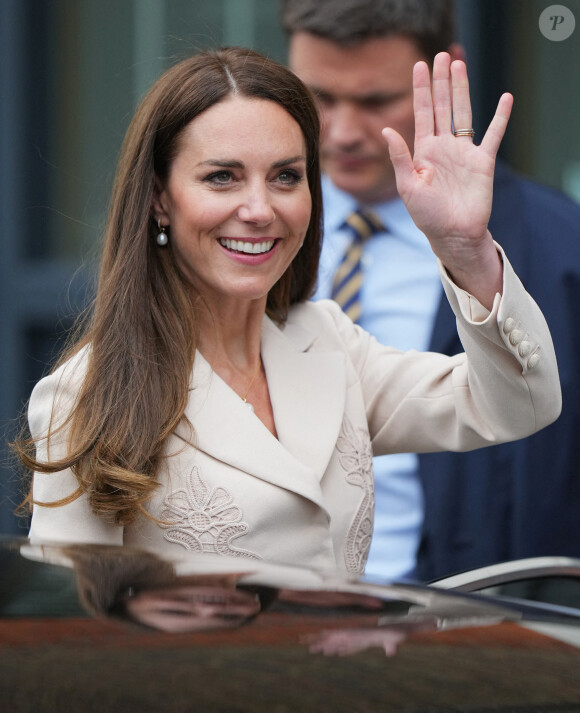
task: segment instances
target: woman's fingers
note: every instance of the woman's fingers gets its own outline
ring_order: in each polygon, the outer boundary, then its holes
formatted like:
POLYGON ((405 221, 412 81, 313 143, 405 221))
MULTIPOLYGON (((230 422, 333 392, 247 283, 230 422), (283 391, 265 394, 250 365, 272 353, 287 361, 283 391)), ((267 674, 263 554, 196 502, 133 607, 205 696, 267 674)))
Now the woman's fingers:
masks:
POLYGON ((423 139, 434 135, 434 118, 429 69, 426 62, 422 61, 415 64, 413 71, 413 93, 415 128, 415 143, 423 139))
POLYGON ((454 130, 472 130, 472 114, 470 98, 468 77, 465 63, 461 61, 453 61, 450 67, 452 90, 453 118, 453 126, 454 130))
POLYGON ((481 148, 492 157, 495 158, 501 142, 505 133, 513 105, 513 95, 506 93, 501 96, 494 116, 485 134, 481 143, 481 148))
POLYGON ((436 55, 433 65, 433 102, 435 122, 435 132, 438 136, 447 134, 451 131, 452 121, 452 113, 450 83, 450 54, 443 52, 436 55))
POLYGON ((449 53, 443 52, 436 55, 433 65, 433 79, 431 83, 427 62, 419 62, 415 65, 413 74, 415 121, 415 141, 434 135, 447 135, 453 130, 470 130, 472 126, 472 114, 467 73, 465 62, 458 60, 451 62, 449 53))
MULTIPOLYGON (((415 64, 413 74, 415 125, 415 151, 420 145, 422 140, 435 136, 443 136, 450 135, 452 131, 472 131, 472 114, 468 78, 465 63, 460 60, 451 62, 449 53, 436 54, 433 65, 433 78, 432 83, 427 63, 422 61, 415 64)), ((494 117, 481 143, 483 151, 494 158, 505 133, 514 98, 509 94, 504 94, 500 100, 494 117)), ((392 161, 400 177, 411 174, 412 160, 401 138, 387 130, 383 133, 388 142, 392 161)), ((472 141, 472 136, 467 135, 456 137, 462 141, 472 141)))
POLYGON ((415 169, 412 157, 406 142, 400 134, 391 128, 386 128, 382 130, 382 134, 388 145, 389 156, 394 168, 396 177, 397 187, 400 194, 405 192, 405 185, 415 177, 415 169))

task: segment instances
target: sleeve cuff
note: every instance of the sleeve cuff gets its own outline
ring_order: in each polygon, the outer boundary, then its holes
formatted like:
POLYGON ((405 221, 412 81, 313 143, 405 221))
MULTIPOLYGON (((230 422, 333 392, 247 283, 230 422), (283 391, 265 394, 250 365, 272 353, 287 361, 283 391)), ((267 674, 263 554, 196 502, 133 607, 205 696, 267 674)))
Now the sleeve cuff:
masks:
MULTIPOLYGON (((454 293, 463 319, 472 324, 483 324, 489 320, 495 319, 497 315, 502 296, 497 292, 495 296, 493 306, 491 311, 485 307, 472 295, 455 284, 443 264, 438 259, 439 271, 446 291, 450 290, 454 293)), ((504 268, 506 264, 506 257, 504 252, 500 245, 494 242, 502 260, 504 268)), ((504 276, 504 290, 505 288, 505 274, 504 276)))

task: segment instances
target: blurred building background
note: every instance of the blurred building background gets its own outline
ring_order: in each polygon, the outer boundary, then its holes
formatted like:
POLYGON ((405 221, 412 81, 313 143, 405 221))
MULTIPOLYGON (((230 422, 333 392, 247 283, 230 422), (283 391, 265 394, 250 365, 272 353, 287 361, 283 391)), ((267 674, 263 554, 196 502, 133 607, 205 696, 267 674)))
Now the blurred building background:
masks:
MULTIPOLYGON (((21 477, 11 460, 6 443, 13 437, 31 388, 50 365, 76 313, 90 297, 107 202, 121 141, 139 99, 165 67, 203 47, 236 44, 251 47, 284 62, 287 45, 279 24, 279 0, 0 0, 0 395, 0 533, 26 534, 26 523, 11 514, 21 497, 21 477)), ((564 2, 579 24, 572 36, 561 43, 545 39, 538 27, 539 14, 551 3, 537 0, 458 0, 459 36, 467 51, 476 129, 480 138, 502 91, 512 91, 517 101, 502 151, 503 157, 524 174, 562 190, 580 201, 580 139, 578 135, 580 108, 580 0, 564 2)))

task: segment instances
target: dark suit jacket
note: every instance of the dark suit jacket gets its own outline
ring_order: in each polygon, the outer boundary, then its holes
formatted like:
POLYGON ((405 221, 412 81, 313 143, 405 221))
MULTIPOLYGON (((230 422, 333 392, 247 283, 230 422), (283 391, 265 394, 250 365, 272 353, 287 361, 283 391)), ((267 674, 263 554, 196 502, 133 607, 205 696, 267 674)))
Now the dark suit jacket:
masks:
MULTIPOLYGON (((494 238, 503 248, 525 286, 542 309, 550 327, 557 355, 563 394, 563 413, 554 424, 527 439, 466 453, 425 454, 420 456, 420 474, 425 494, 425 519, 418 561, 419 578, 426 580, 500 561, 543 555, 580 556, 580 206, 558 193, 517 176, 504 166, 497 165, 490 230, 494 238)), ((436 319, 430 349, 453 355, 461 350, 452 312, 443 297, 436 319)))

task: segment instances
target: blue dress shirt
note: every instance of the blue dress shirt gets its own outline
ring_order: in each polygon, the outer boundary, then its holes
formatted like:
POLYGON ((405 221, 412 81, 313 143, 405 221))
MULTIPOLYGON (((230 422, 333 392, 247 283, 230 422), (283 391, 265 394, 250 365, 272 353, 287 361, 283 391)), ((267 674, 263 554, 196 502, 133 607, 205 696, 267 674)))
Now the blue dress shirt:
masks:
MULTIPOLYGON (((374 235, 365 243, 362 265, 364 277, 361 294, 362 316, 358 323, 383 343, 404 350, 427 350, 442 290, 436 259, 425 236, 414 224, 402 201, 398 198, 388 202, 370 206, 381 219, 387 230, 374 235)), ((366 573, 390 579, 414 577, 423 515, 422 491, 418 475, 418 457, 414 454, 395 454, 374 459, 376 505, 374 533, 366 573)), ((330 297, 333 276, 351 239, 348 227, 342 227, 347 216, 358 207, 354 198, 335 187, 325 175, 323 179, 324 218, 324 236, 319 273, 319 281, 315 299, 330 297)))

